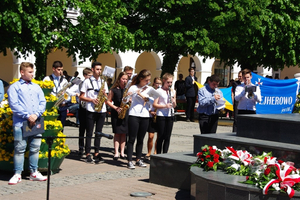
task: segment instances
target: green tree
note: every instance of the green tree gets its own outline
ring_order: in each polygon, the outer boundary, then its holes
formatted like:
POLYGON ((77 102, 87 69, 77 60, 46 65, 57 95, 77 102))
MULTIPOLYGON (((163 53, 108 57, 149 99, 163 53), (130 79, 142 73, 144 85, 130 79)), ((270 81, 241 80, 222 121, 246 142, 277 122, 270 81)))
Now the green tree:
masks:
POLYGON ((300 6, 299 1, 281 0, 234 0, 230 1, 214 1, 219 8, 219 13, 216 13, 211 22, 209 36, 212 40, 217 41, 220 47, 220 52, 215 56, 220 58, 229 65, 238 64, 242 69, 247 68, 253 70, 260 66, 267 68, 282 69, 286 66, 294 66, 300 63, 300 58, 299 34, 300 22, 299 14, 300 6))
POLYGON ((207 11, 203 6, 205 2, 198 0, 158 0, 154 1, 142 0, 131 2, 126 2, 127 9, 129 14, 122 22, 135 36, 135 45, 134 50, 139 51, 143 50, 147 51, 162 52, 164 54, 162 70, 162 75, 166 72, 173 73, 180 55, 186 56, 188 54, 194 55, 195 53, 199 53, 207 57, 216 55, 219 50, 218 44, 210 39, 208 36, 209 31, 205 23, 207 11))
POLYGON ((159 52, 165 53, 162 69, 162 74, 167 71, 172 73, 178 60, 178 55, 183 55, 199 53, 205 57, 214 57, 219 58, 227 64, 231 66, 236 63, 244 68, 256 69, 257 66, 269 67, 275 69, 281 69, 285 66, 299 65, 300 57, 299 29, 300 25, 299 11, 300 5, 298 1, 294 0, 232 0, 228 1, 220 0, 157 0, 159 1, 136 0, 135 3, 127 3, 129 14, 123 22, 136 36, 135 51, 143 50, 159 52))
POLYGON ((5 0, 0 2, 0 52, 6 53, 6 48, 17 50, 16 54, 26 56, 31 52, 35 52, 37 71, 37 77, 40 78, 44 77, 46 70, 46 58, 52 49, 60 49, 65 47, 69 56, 79 53, 80 58, 86 58, 95 59, 100 53, 115 50, 115 51, 129 49, 134 45, 133 35, 129 33, 125 27, 119 24, 119 20, 127 14, 127 10, 120 6, 121 0, 106 1, 88 0, 61 0, 57 1, 23 0, 24 1, 17 0, 11 1, 5 0), (68 12, 71 7, 79 11, 78 21, 69 17, 68 12))

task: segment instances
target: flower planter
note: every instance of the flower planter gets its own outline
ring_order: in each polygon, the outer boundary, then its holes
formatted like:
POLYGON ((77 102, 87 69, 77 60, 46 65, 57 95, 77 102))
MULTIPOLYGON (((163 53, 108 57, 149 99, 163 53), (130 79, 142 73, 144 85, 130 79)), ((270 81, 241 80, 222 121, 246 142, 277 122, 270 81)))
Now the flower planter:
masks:
POLYGON ((44 152, 48 151, 48 144, 46 143, 41 143, 40 150, 40 152, 44 152))
MULTIPOLYGON (((14 167, 13 158, 12 158, 8 161, 0 161, 0 170, 12 172, 14 172, 14 167)), ((24 161, 24 171, 28 170, 29 168, 29 162, 28 158, 25 158, 24 161)))
MULTIPOLYGON (((63 161, 65 157, 65 156, 61 158, 56 157, 52 157, 51 160, 51 164, 50 169, 52 173, 55 173, 59 171, 59 168, 63 161)), ((43 172, 47 172, 48 170, 48 158, 41 158, 38 163, 39 171, 43 172)))
POLYGON ((45 130, 45 131, 42 135, 43 137, 56 136, 57 136, 57 134, 63 129, 52 129, 50 130, 45 130))
POLYGON ((64 155, 62 158, 55 157, 53 164, 53 166, 51 163, 52 167, 52 171, 57 172, 59 169, 65 157, 64 155))
POLYGON ((14 142, 10 143, 6 143, 5 145, 1 144, 0 147, 5 148, 6 151, 11 152, 14 150, 14 142))
POLYGON ((13 172, 14 170, 14 168, 13 159, 9 160, 11 161, 0 161, 0 170, 13 172))
POLYGON ((52 89, 42 88, 44 95, 46 96, 50 95, 50 94, 52 91, 52 89))
POLYGON ((46 102, 46 108, 47 110, 52 108, 56 102, 55 101, 53 102, 46 102))
POLYGON ((44 120, 47 121, 53 121, 57 119, 59 115, 55 115, 53 116, 44 116, 44 120))

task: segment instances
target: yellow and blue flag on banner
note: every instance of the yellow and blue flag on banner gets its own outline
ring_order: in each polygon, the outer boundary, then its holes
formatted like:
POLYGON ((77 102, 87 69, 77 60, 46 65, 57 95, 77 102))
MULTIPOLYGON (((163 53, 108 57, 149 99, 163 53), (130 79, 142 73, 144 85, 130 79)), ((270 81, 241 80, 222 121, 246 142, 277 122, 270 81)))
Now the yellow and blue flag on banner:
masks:
MULTIPOLYGON (((225 88, 219 89, 222 91, 224 100, 226 101, 225 104, 225 109, 232 111, 233 111, 233 105, 231 95, 231 88, 233 87, 228 87, 230 88, 225 88)), ((198 89, 202 88, 203 86, 203 85, 195 81, 195 82, 198 87, 198 89)))

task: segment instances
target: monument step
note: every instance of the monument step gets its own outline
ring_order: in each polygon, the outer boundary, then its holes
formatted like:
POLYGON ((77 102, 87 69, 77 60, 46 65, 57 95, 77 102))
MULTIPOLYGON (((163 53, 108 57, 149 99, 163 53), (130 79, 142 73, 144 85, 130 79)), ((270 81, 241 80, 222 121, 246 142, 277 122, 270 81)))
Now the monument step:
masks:
POLYGON ((231 146, 235 149, 240 150, 245 150, 249 151, 252 155, 260 155, 264 152, 272 152, 272 155, 279 160, 295 162, 296 167, 300 167, 300 145, 284 143, 282 142, 277 142, 265 140, 257 139, 242 137, 237 136, 235 133, 223 133, 221 134, 210 134, 194 135, 194 155, 201 151, 201 147, 205 145, 214 145, 223 150, 227 146, 231 146))
POLYGON ((191 181, 190 180, 190 167, 196 160, 196 156, 194 156, 192 152, 181 152, 179 153, 175 153, 161 154, 151 155, 150 166, 150 182, 161 185, 181 189, 186 190, 190 190, 191 181))
POLYGON ((293 113, 291 114, 267 114, 245 115, 239 115, 237 119, 237 136, 259 139, 295 144, 300 144, 300 134, 298 134, 300 127, 300 113, 293 113))
MULTIPOLYGON (((287 194, 282 193, 275 191, 268 192, 268 195, 263 195, 261 190, 257 187, 253 185, 240 183, 246 180, 246 176, 238 176, 226 174, 222 171, 211 171, 205 172, 202 168, 196 167, 191 167, 191 199, 204 200, 264 200, 269 199, 284 200, 288 200, 289 198, 287 194)), ((295 191, 295 196, 290 200, 300 200, 300 192, 295 191)))

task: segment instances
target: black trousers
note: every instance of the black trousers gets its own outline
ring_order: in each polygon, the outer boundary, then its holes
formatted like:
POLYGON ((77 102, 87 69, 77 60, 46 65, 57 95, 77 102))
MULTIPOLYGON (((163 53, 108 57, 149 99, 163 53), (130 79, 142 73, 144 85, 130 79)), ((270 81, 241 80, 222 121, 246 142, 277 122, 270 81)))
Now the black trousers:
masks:
MULTIPOLYGON (((91 138, 93 134, 94 126, 95 122, 96 124, 96 131, 98 132, 102 132, 102 130, 104 123, 106 115, 106 113, 99 113, 86 111, 86 141, 85 152, 86 154, 90 153, 91 149, 91 138)), ((96 135, 94 141, 95 153, 98 153, 100 148, 100 137, 96 135)))
POLYGON ((146 134, 149 123, 149 118, 143 117, 141 117, 129 116, 128 123, 128 134, 129 138, 127 144, 127 155, 128 161, 132 161, 133 150, 133 146, 135 141, 135 139, 137 139, 136 150, 136 159, 141 159, 142 155, 143 142, 145 134, 146 134))
POLYGON ((67 116, 67 111, 68 107, 66 106, 62 106, 64 107, 59 107, 59 109, 58 114, 59 112, 58 120, 60 120, 62 124, 62 125, 64 128, 67 116))
POLYGON ((233 108, 234 112, 233 110, 234 114, 233 128, 233 132, 236 132, 237 130, 237 119, 238 111, 237 107, 238 105, 238 101, 235 101, 234 99, 234 107, 233 108))
MULTIPOLYGON (((86 129, 86 109, 84 108, 80 105, 79 106, 79 110, 78 112, 80 125, 79 128, 79 137, 84 137, 86 129)), ((79 138, 79 149, 83 149, 84 147, 84 138, 79 138)))
POLYGON ((186 109, 186 118, 192 120, 194 120, 194 110, 196 99, 196 97, 186 97, 187 102, 186 109))
POLYGON ((218 122, 218 114, 211 115, 207 115, 202 113, 199 113, 199 125, 201 133, 202 134, 216 133, 218 122))
POLYGON ((160 154, 162 150, 164 152, 162 153, 167 153, 169 148, 170 143, 170 139, 172 131, 174 121, 173 117, 167 117, 157 116, 157 137, 157 154, 160 154))

